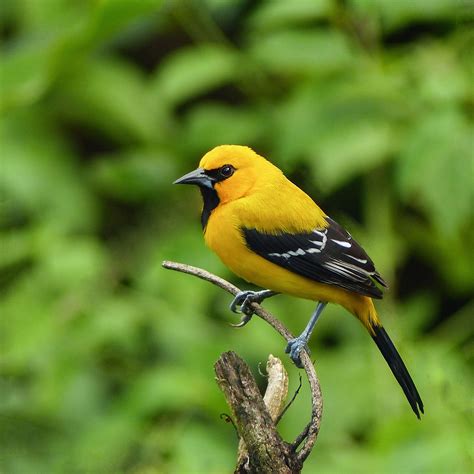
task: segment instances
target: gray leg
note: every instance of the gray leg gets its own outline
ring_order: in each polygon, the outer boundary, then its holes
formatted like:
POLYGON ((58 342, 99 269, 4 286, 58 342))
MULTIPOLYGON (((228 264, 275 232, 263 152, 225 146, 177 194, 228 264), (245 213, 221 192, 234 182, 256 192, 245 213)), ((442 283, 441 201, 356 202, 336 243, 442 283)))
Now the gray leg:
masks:
POLYGON ((242 291, 238 293, 232 301, 229 307, 232 312, 237 313, 243 313, 244 315, 241 320, 239 324, 234 325, 232 326, 241 327, 249 322, 254 312, 252 305, 254 302, 259 304, 268 298, 278 294, 278 293, 271 290, 253 291, 248 291, 242 291), (238 306, 241 306, 239 311, 238 306))
POLYGON ((306 349, 309 354, 309 350, 307 344, 310 338, 315 325, 320 315, 326 306, 328 302, 319 302, 307 325, 302 333, 296 338, 289 341, 287 346, 285 350, 286 353, 289 353, 290 357, 293 361, 297 367, 302 368, 302 364, 300 358, 300 353, 302 349, 306 349))

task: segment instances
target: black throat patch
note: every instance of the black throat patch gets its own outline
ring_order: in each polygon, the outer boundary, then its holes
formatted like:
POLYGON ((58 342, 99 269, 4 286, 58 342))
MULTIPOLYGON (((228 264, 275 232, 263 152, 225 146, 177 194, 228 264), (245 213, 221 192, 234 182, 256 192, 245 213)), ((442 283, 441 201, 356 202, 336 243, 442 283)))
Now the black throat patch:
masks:
POLYGON ((201 194, 203 199, 203 208, 201 216, 201 222, 203 230, 205 230, 210 216, 212 211, 217 207, 220 201, 217 193, 215 189, 211 189, 207 187, 200 187, 201 194))

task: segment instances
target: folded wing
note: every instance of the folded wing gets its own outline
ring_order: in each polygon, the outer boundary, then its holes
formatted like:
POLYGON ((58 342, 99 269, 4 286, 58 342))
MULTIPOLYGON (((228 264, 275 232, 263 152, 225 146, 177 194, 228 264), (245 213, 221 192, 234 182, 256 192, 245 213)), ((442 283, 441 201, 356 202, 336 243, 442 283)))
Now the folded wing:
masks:
POLYGON ((266 233, 250 228, 243 228, 242 232, 248 247, 262 257, 295 273, 318 282, 335 285, 350 291, 375 298, 382 298, 382 292, 375 282, 387 288, 386 283, 377 271, 371 259, 362 248, 347 231, 333 220, 327 217, 328 227, 321 229, 315 229, 311 232, 294 234, 284 232, 274 233, 266 233))

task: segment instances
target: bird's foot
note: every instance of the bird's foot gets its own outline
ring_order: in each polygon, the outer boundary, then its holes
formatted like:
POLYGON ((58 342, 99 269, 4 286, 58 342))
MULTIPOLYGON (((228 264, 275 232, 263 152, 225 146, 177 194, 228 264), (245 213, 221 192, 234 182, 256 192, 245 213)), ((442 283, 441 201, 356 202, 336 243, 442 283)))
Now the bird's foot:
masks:
POLYGON ((264 300, 267 293, 266 291, 252 291, 242 291, 238 293, 232 301, 229 307, 232 312, 237 313, 242 313, 248 316, 250 316, 254 313, 254 309, 252 307, 252 303, 259 303, 264 300), (240 306, 240 309, 237 308, 240 306))
POLYGON ((246 291, 240 291, 234 298, 229 306, 231 311, 235 313, 242 313, 243 315, 239 323, 230 325, 236 327, 243 327, 250 321, 255 311, 253 307, 253 303, 260 303, 266 299, 277 294, 277 293, 271 290, 253 291, 250 290, 246 291), (238 309, 239 305, 241 309, 238 309))
POLYGON ((243 314, 243 315, 239 323, 235 324, 231 324, 231 326, 240 328, 246 325, 252 318, 254 312, 251 306, 252 302, 259 302, 258 293, 260 292, 250 291, 240 291, 235 297, 232 301, 229 307, 232 312, 239 314, 239 313, 243 314), (240 305, 240 309, 238 308, 240 305))
POLYGON ((291 359, 298 368, 303 368, 303 365, 301 361, 300 354, 302 350, 306 350, 310 356, 310 351, 307 345, 307 338, 300 336, 296 338, 289 341, 285 350, 285 352, 289 354, 291 359))

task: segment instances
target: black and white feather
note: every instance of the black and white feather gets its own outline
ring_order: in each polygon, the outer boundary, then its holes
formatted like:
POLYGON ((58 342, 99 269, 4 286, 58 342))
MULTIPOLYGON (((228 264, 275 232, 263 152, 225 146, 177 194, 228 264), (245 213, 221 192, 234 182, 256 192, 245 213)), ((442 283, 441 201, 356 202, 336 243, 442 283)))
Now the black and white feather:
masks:
POLYGON ((246 244, 250 249, 262 257, 297 274, 321 283, 332 284, 357 293, 375 298, 382 298, 382 291, 377 287, 376 282, 385 287, 387 286, 381 275, 377 272, 371 259, 361 247, 344 228, 327 216, 328 227, 321 229, 315 229, 311 232, 295 234, 282 232, 274 234, 263 233, 255 229, 246 228, 242 229, 246 244))

